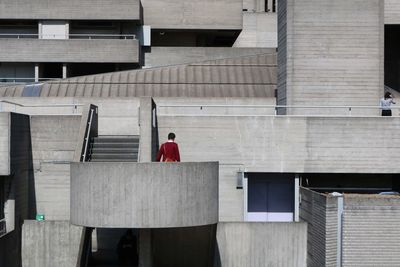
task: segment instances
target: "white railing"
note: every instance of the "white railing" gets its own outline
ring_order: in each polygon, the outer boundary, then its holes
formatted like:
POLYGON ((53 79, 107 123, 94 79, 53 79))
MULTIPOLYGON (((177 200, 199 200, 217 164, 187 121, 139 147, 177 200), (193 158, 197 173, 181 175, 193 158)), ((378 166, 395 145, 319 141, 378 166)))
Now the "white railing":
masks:
POLYGON ((6 222, 5 218, 1 219, 0 220, 0 238, 6 234, 7 234, 6 222))
POLYGON ((14 102, 6 100, 0 100, 0 112, 5 111, 10 111, 17 112, 17 107, 24 108, 56 108, 71 107, 72 109, 72 113, 77 115, 78 111, 78 107, 81 107, 85 105, 83 104, 72 103, 58 104, 38 104, 34 105, 32 104, 28 105, 14 102), (4 108, 4 104, 7 104, 12 106, 14 108, 5 110, 4 108))
POLYGON ((132 34, 63 34, 27 34, 19 33, 21 34, 15 33, 17 34, 11 33, 1 33, 0 38, 21 39, 27 38, 30 39, 136 39, 136 35, 132 34))
MULTIPOLYGON (((377 116, 382 107, 379 106, 358 105, 352 106, 313 106, 309 105, 305 106, 293 105, 231 105, 228 104, 224 105, 218 105, 186 104, 180 104, 173 105, 173 104, 157 105, 160 108, 168 109, 169 112, 164 112, 160 111, 160 114, 175 116, 175 115, 184 116, 238 116, 238 114, 220 114, 223 113, 230 113, 229 110, 241 109, 242 112, 247 110, 251 111, 242 116, 258 115, 263 116, 278 116, 280 111, 289 110, 287 111, 302 110, 307 110, 306 116, 314 115, 335 116, 342 115, 351 116, 353 115, 358 116, 362 116, 361 111, 371 111, 376 112, 377 116), (196 113, 191 114, 187 114, 188 108, 196 113), (170 114, 171 109, 179 112, 178 113, 170 114), (254 112, 257 110, 263 110, 263 111, 254 112), (315 111, 315 113, 311 113, 310 111, 315 111), (213 110, 217 112, 212 113, 213 110)), ((389 109, 393 110, 393 116, 399 116, 399 113, 395 111, 400 111, 400 107, 393 106, 389 109)), ((369 112, 366 116, 372 116, 369 112)))

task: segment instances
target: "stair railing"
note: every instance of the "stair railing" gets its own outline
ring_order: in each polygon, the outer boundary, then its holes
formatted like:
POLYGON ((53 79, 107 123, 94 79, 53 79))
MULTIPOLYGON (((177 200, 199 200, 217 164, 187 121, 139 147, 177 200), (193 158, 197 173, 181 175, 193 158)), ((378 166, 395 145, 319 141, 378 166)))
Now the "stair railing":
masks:
POLYGON ((90 130, 92 126, 93 117, 94 113, 95 110, 91 108, 90 111, 90 113, 88 125, 86 129, 85 139, 84 148, 84 152, 82 156, 82 162, 88 161, 87 160, 87 153, 90 143, 90 130))
POLYGON ((93 138, 98 136, 98 107, 91 104, 86 107, 82 113, 81 123, 78 138, 78 143, 75 151, 74 158, 74 162, 84 162, 89 161, 90 157, 89 153, 90 149, 91 141, 93 138))

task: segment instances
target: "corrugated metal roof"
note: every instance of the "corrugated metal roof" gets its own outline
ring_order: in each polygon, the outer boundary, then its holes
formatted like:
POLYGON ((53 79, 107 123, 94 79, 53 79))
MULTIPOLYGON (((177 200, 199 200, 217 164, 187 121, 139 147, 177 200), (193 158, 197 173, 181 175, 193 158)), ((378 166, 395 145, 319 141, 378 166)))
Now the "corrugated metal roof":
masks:
MULTIPOLYGON (((239 57, 237 58, 206 61, 198 63, 116 72, 71 78, 45 82, 41 85, 40 97, 139 97, 143 96, 162 97, 273 97, 277 81, 277 71, 276 54, 259 54, 259 55, 239 57)), ((27 86, 20 85, 14 86, 0 87, 0 97, 17 97, 24 96, 27 86)))

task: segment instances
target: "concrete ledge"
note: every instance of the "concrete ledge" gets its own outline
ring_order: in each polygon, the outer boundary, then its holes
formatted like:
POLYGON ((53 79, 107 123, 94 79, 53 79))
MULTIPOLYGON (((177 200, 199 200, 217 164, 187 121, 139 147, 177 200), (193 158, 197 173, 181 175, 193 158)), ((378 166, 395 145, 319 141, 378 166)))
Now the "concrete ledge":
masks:
POLYGON ((140 0, 119 0, 117 5, 114 0, 72 0, 68 1, 60 0, 34 0, 2 0, 0 3, 0 17, 3 19, 48 19, 83 20, 140 20, 140 0))
POLYGON ((218 176, 219 164, 215 162, 206 162, 202 163, 71 163, 71 223, 84 226, 108 228, 159 228, 196 226, 214 224, 218 222, 218 176))
POLYGON ((9 62, 55 62, 78 63, 139 63, 139 42, 135 39, 72 39, 65 40, 47 39, 0 39, 0 46, 4 48, 0 52, 0 61, 9 62))

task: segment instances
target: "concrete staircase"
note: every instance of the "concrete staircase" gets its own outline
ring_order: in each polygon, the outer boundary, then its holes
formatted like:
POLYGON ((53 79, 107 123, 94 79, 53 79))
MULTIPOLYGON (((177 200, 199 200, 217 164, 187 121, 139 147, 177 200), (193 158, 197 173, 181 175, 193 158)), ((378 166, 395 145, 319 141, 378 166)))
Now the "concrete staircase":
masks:
POLYGON ((90 154, 90 161, 97 162, 138 162, 139 136, 100 136, 94 138, 91 145, 90 154))

